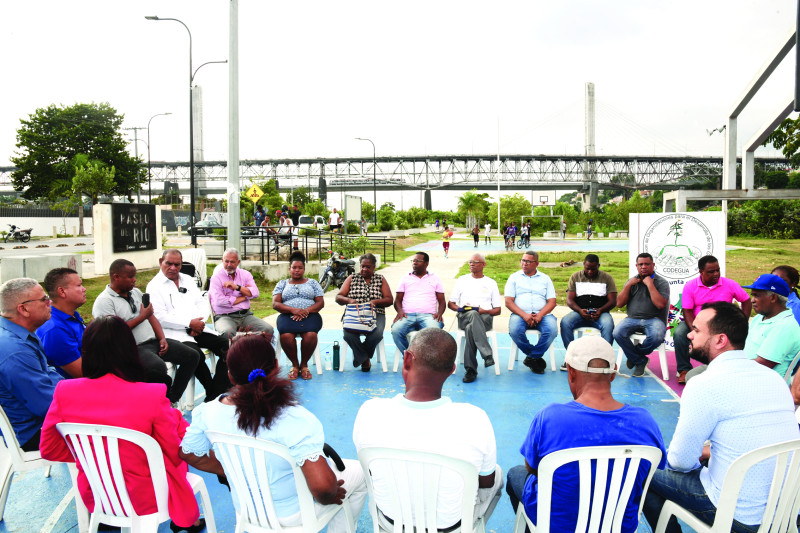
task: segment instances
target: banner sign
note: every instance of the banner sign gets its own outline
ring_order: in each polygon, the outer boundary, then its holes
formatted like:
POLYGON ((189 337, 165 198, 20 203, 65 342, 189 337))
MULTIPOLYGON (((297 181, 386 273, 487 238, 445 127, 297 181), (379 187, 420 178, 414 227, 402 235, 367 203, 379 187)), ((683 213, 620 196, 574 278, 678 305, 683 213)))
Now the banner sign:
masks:
MULTIPOLYGON (((706 255, 714 255, 719 261, 721 275, 725 276, 726 267, 725 256, 726 226, 726 215, 721 212, 694 212, 690 213, 629 213, 630 258, 629 265, 629 277, 637 275, 635 264, 637 256, 641 253, 652 254, 655 265, 655 272, 666 279, 670 285, 670 306, 668 322, 668 332, 681 318, 681 296, 684 284, 699 275, 697 263, 700 258, 706 255)), ((667 340, 668 349, 674 347, 670 336, 667 340)))

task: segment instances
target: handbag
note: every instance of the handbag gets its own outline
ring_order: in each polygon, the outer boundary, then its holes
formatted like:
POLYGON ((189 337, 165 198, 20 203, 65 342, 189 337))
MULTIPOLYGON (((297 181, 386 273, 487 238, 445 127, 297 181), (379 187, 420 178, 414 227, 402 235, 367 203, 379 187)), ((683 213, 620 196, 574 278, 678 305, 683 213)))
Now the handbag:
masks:
POLYGON ((376 313, 371 303, 360 303, 356 304, 347 304, 343 318, 343 329, 355 333, 369 333, 375 330, 376 326, 376 313))

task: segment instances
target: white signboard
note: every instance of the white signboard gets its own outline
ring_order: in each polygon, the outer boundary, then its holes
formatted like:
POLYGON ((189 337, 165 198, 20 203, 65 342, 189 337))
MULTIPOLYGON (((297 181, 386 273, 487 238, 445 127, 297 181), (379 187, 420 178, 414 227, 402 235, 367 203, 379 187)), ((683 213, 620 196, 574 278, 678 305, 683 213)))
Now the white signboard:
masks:
MULTIPOLYGON (((667 279, 670 285, 670 306, 668 323, 672 323, 681 315, 680 300, 684 284, 699 275, 697 263, 700 258, 706 255, 713 255, 719 260, 721 275, 725 276, 726 266, 725 258, 726 216, 723 212, 693 212, 691 213, 633 213, 629 215, 630 259, 629 264, 630 278, 637 274, 635 266, 636 258, 640 253, 648 253, 653 256, 656 273, 667 279)), ((670 338, 667 346, 672 346, 670 338)))

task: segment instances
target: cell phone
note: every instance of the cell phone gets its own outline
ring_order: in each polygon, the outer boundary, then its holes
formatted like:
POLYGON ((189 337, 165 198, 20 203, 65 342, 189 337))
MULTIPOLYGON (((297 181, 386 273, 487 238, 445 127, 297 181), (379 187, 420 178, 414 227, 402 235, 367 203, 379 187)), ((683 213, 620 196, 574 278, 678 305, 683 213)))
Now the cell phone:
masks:
POLYGON ((142 305, 145 307, 149 307, 150 303, 150 297, 149 293, 143 293, 142 298, 142 305))
POLYGON ((593 314, 597 313, 597 309, 593 308, 590 308, 586 310, 588 314, 593 314))

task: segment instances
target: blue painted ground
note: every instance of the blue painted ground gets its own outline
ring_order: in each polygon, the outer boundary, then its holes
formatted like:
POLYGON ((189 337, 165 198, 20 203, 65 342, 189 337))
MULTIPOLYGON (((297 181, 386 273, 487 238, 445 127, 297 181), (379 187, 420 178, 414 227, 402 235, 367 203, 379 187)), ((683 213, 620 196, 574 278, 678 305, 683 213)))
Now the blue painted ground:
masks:
MULTIPOLYGON (((534 413, 550 402, 565 402, 571 400, 564 372, 548 372, 544 375, 535 375, 518 362, 513 372, 507 370, 510 342, 508 335, 499 333, 500 351, 498 361, 501 371, 500 377, 481 369, 478 380, 471 384, 462 384, 461 369, 446 382, 444 393, 455 401, 473 403, 486 411, 492 421, 498 446, 498 462, 504 471, 522 462, 519 449, 534 413)), ((352 428, 358 409, 363 402, 372 397, 390 397, 404 391, 401 373, 391 373, 394 353, 391 337, 387 332, 385 339, 389 361, 389 372, 384 374, 374 362, 372 373, 363 373, 349 365, 344 373, 326 372, 308 382, 296 381, 303 402, 323 423, 327 440, 343 457, 356 458, 355 450, 352 440, 352 428)), ((74 503, 66 503, 63 515, 56 514, 49 530, 44 526, 71 486, 66 468, 61 465, 54 468, 50 478, 44 478, 41 470, 18 475, 13 482, 0 532, 77 531, 74 503)), ((618 401, 647 408, 657 420, 667 443, 671 440, 677 420, 678 404, 671 392, 664 387, 659 380, 649 376, 641 379, 616 378, 612 387, 618 401)), ((218 531, 222 533, 234 531, 235 519, 229 493, 213 476, 204 475, 213 502, 218 531)), ((488 531, 509 532, 513 525, 513 515, 508 496, 504 494, 487 526, 488 531)), ((341 331, 323 330, 320 335, 322 356, 336 340, 341 342, 341 331)), ((363 533, 373 530, 366 506, 359 520, 358 532, 363 533)), ((563 363, 565 351, 558 338, 555 343, 557 364, 563 363)), ((164 533, 170 531, 166 523, 157 530, 164 533)), ((638 531, 650 531, 645 524, 638 531)))

